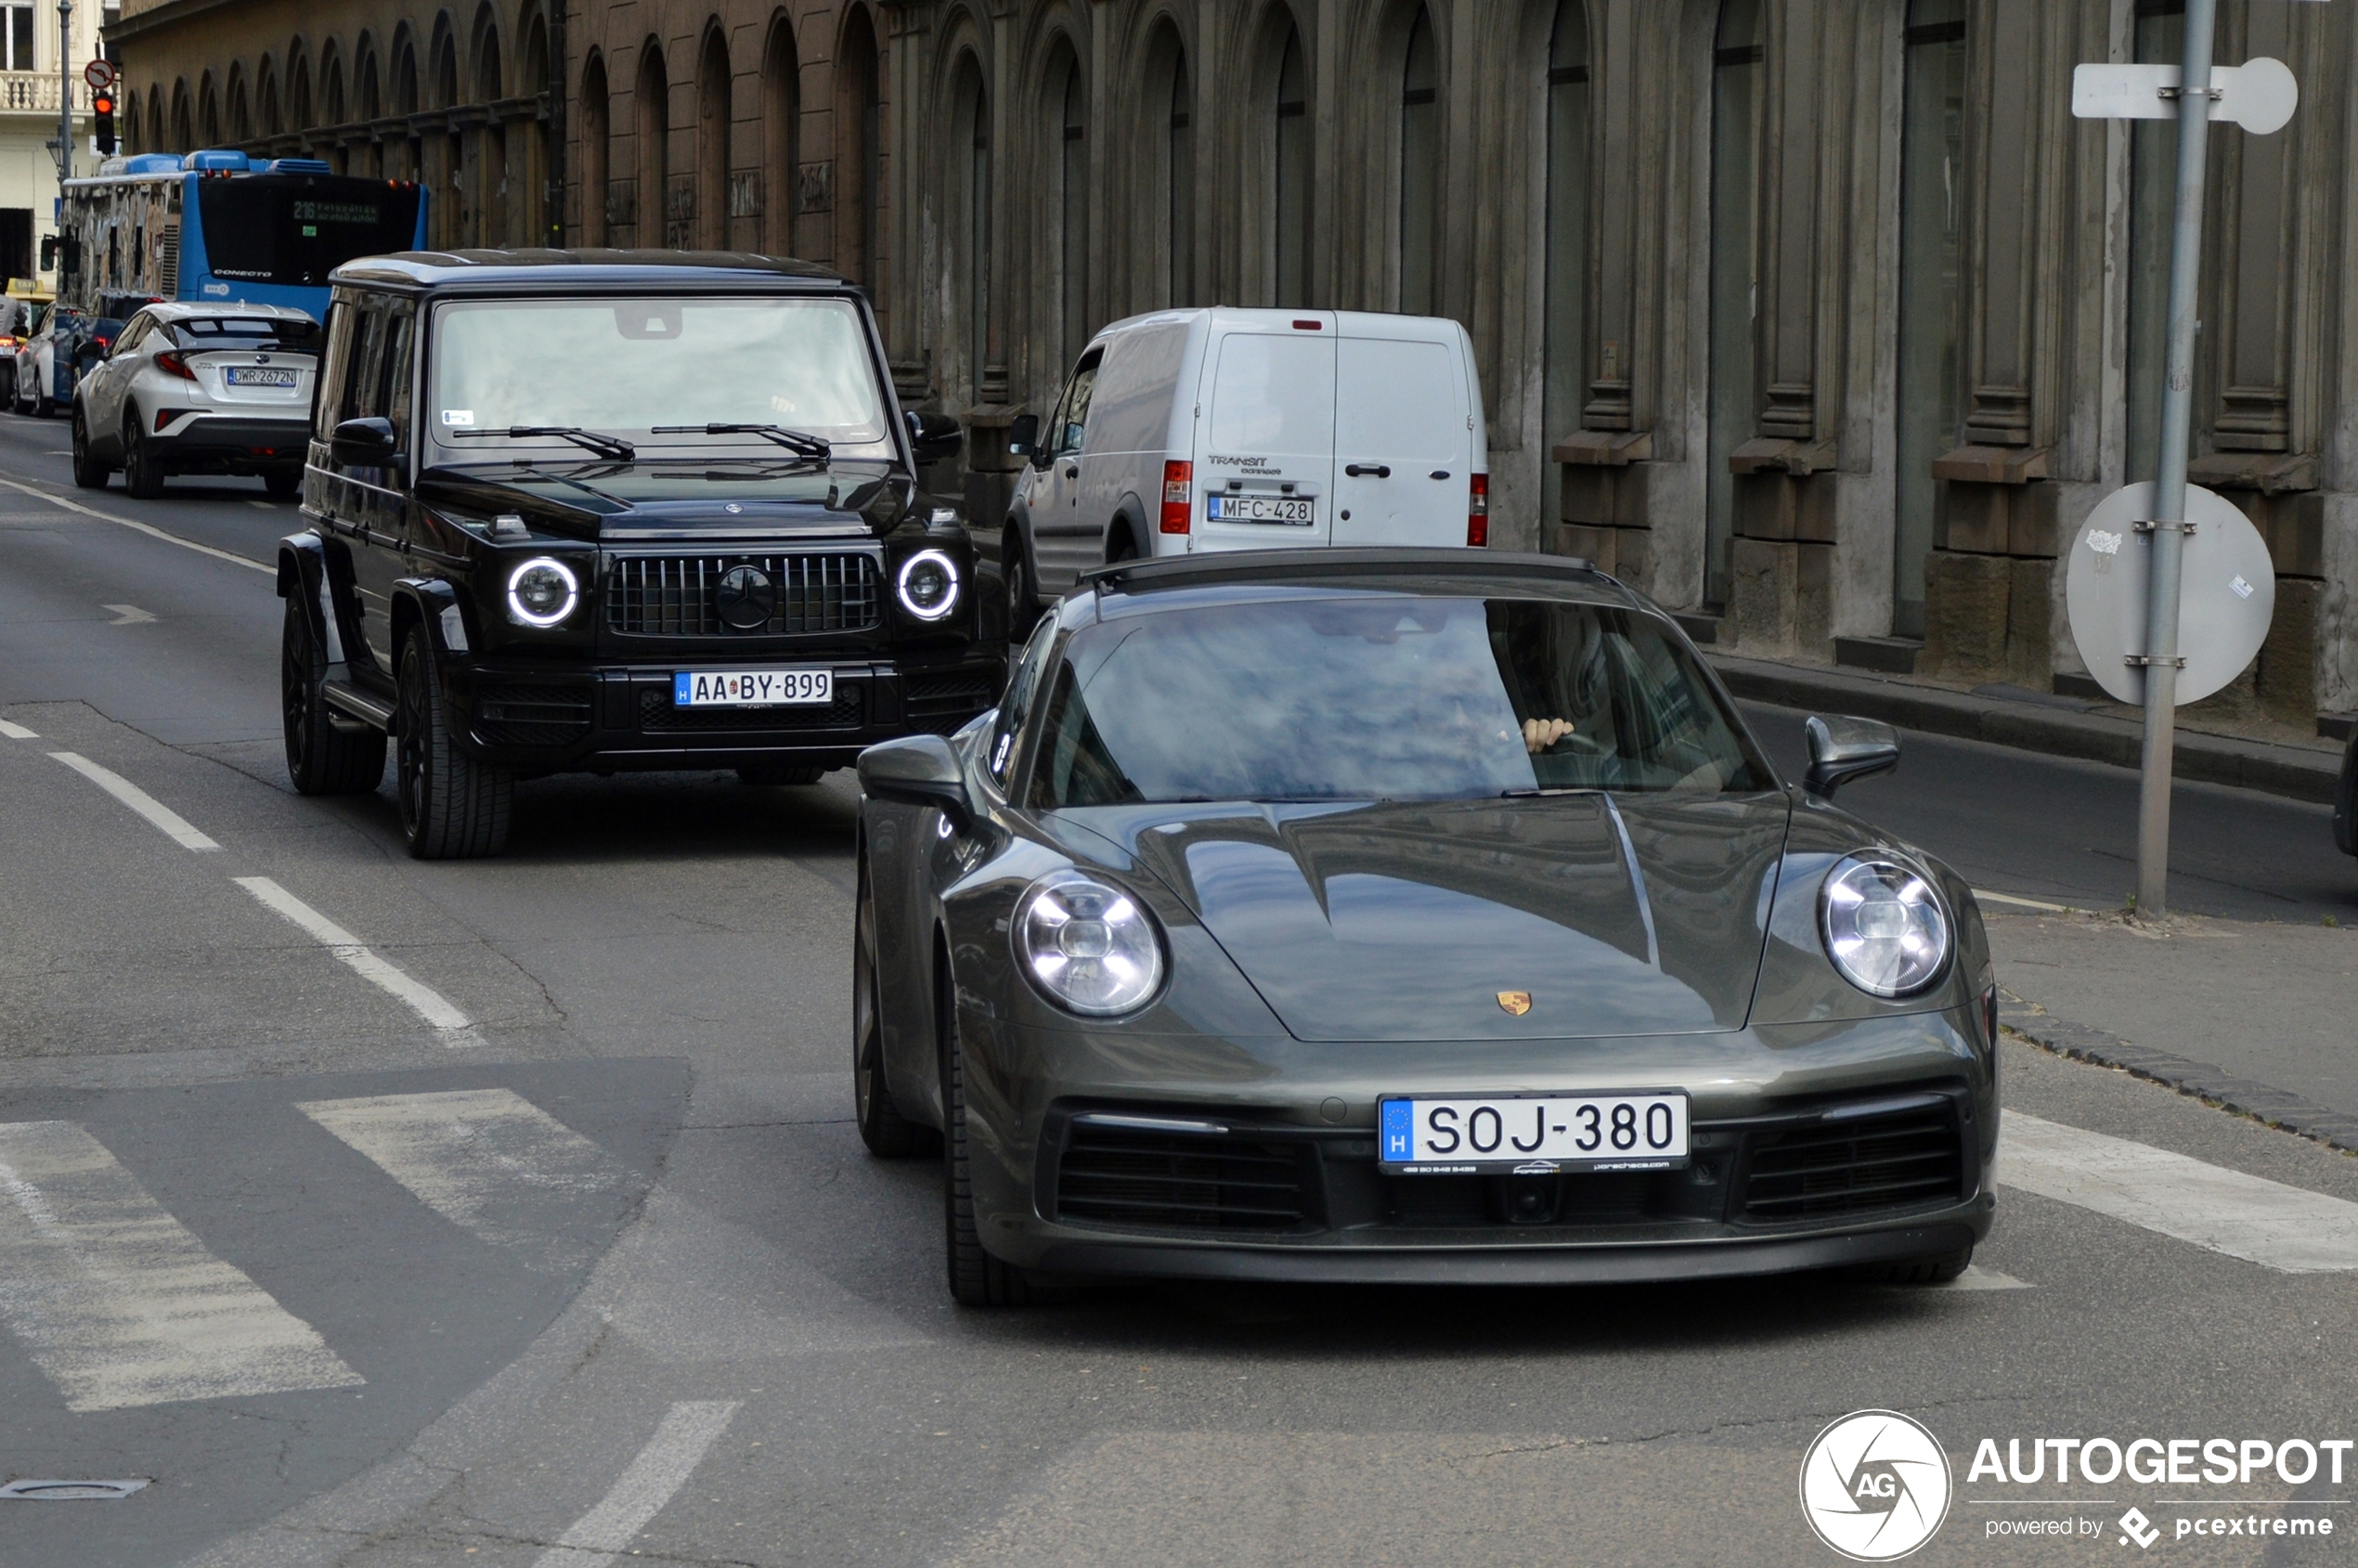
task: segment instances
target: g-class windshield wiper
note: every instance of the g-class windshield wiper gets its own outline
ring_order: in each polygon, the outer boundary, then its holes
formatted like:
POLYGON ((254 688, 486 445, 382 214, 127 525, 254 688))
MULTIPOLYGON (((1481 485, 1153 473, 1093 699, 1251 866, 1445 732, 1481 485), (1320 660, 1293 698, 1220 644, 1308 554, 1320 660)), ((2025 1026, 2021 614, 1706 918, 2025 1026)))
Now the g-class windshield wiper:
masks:
POLYGON ((1546 798, 1579 795, 1603 795, 1611 792, 1598 786, 1546 786, 1536 787, 1510 788, 1500 792, 1499 798, 1514 799, 1528 798, 1546 798))
POLYGON ((505 428, 460 429, 444 432, 449 438, 499 436, 513 438, 546 436, 564 438, 602 456, 615 460, 634 460, 637 449, 629 442, 576 426, 512 426, 505 428))
POLYGON ((823 438, 774 424, 713 422, 701 425, 680 425, 651 428, 651 434, 701 434, 711 435, 745 434, 759 435, 812 461, 826 461, 831 454, 831 444, 823 438))

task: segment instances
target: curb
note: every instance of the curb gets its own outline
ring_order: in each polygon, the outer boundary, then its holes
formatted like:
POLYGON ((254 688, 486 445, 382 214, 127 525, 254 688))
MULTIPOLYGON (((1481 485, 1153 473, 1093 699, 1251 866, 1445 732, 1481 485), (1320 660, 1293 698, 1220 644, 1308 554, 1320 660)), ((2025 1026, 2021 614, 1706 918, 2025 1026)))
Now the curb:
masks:
MULTIPOLYGON (((1845 671, 1732 657, 1704 650, 1704 655, 1738 698, 1788 707, 1832 710, 1886 722, 1901 728, 2135 769, 2140 765, 2142 725, 2110 715, 2054 709, 1845 671)), ((2326 751, 2180 730, 2176 733, 2174 769, 2176 778, 2232 785, 2305 801, 2331 804, 2338 787, 2340 758, 2326 751)))
POLYGON ((2002 1027, 2046 1050, 2077 1060, 2121 1070, 2345 1153, 2358 1154, 2358 1118, 2312 1102, 2299 1095, 2236 1076, 2217 1066, 2134 1044, 2106 1032, 2063 1020, 2009 999, 2000 1012, 2002 1027))

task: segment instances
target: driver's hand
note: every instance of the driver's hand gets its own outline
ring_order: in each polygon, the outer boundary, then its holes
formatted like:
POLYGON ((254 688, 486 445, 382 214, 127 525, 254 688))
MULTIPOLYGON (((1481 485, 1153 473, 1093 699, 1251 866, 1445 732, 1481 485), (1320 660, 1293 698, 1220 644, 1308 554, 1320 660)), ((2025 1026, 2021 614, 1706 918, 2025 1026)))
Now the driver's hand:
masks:
POLYGON ((1559 719, 1534 719, 1522 721, 1522 733, 1528 754, 1536 755, 1548 749, 1567 735, 1574 732, 1574 727, 1572 722, 1559 719))

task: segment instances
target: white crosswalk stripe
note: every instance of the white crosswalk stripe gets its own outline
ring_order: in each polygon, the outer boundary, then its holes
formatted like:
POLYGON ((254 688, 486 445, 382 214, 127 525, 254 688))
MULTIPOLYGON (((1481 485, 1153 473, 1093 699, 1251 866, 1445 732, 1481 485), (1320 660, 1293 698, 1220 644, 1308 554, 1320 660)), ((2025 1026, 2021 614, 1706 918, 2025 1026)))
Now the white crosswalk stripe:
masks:
POLYGON ((2287 1273, 2358 1271, 2358 1204, 2210 1164, 2140 1143, 2101 1134, 2009 1110, 2002 1114, 1996 1176, 1999 1184, 2077 1206, 2208 1249, 2287 1273))
POLYGON ((0 1122, 0 1317, 75 1411, 352 1386, 365 1380, 332 1352, 311 1326, 289 1313, 242 1272, 216 1256, 155 1200, 97 1138, 71 1121, 0 1122))
POLYGON ((496 1246, 548 1248, 550 1238, 536 1228, 516 1224, 512 1204, 535 1197, 577 1197, 611 1190, 625 1174, 600 1147, 507 1088, 492 1088, 305 1102, 298 1108, 334 1135, 368 1158, 433 1210, 496 1246))

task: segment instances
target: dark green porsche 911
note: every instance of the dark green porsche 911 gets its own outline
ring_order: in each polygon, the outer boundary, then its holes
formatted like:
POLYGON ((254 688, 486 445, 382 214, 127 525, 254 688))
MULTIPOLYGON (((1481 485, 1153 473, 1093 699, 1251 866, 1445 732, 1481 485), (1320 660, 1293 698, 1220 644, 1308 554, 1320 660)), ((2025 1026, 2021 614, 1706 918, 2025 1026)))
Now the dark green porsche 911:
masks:
POLYGON ((1990 1224, 1997 1124, 1994 975, 1972 892, 1948 867, 1829 804, 1839 784, 1897 763, 1892 732, 1859 719, 1811 719, 1809 779, 1784 784, 1673 620, 1612 578, 1567 559, 1459 551, 1335 551, 1239 553, 1121 564, 1096 574, 1041 624, 996 708, 953 737, 909 736, 862 754, 854 1063, 860 1131, 879 1156, 942 1150, 950 1289, 964 1303, 1019 1302, 1036 1281, 1132 1277, 1508 1283, 1671 1279, 1839 1267, 1910 1282, 1953 1278, 1990 1224))

